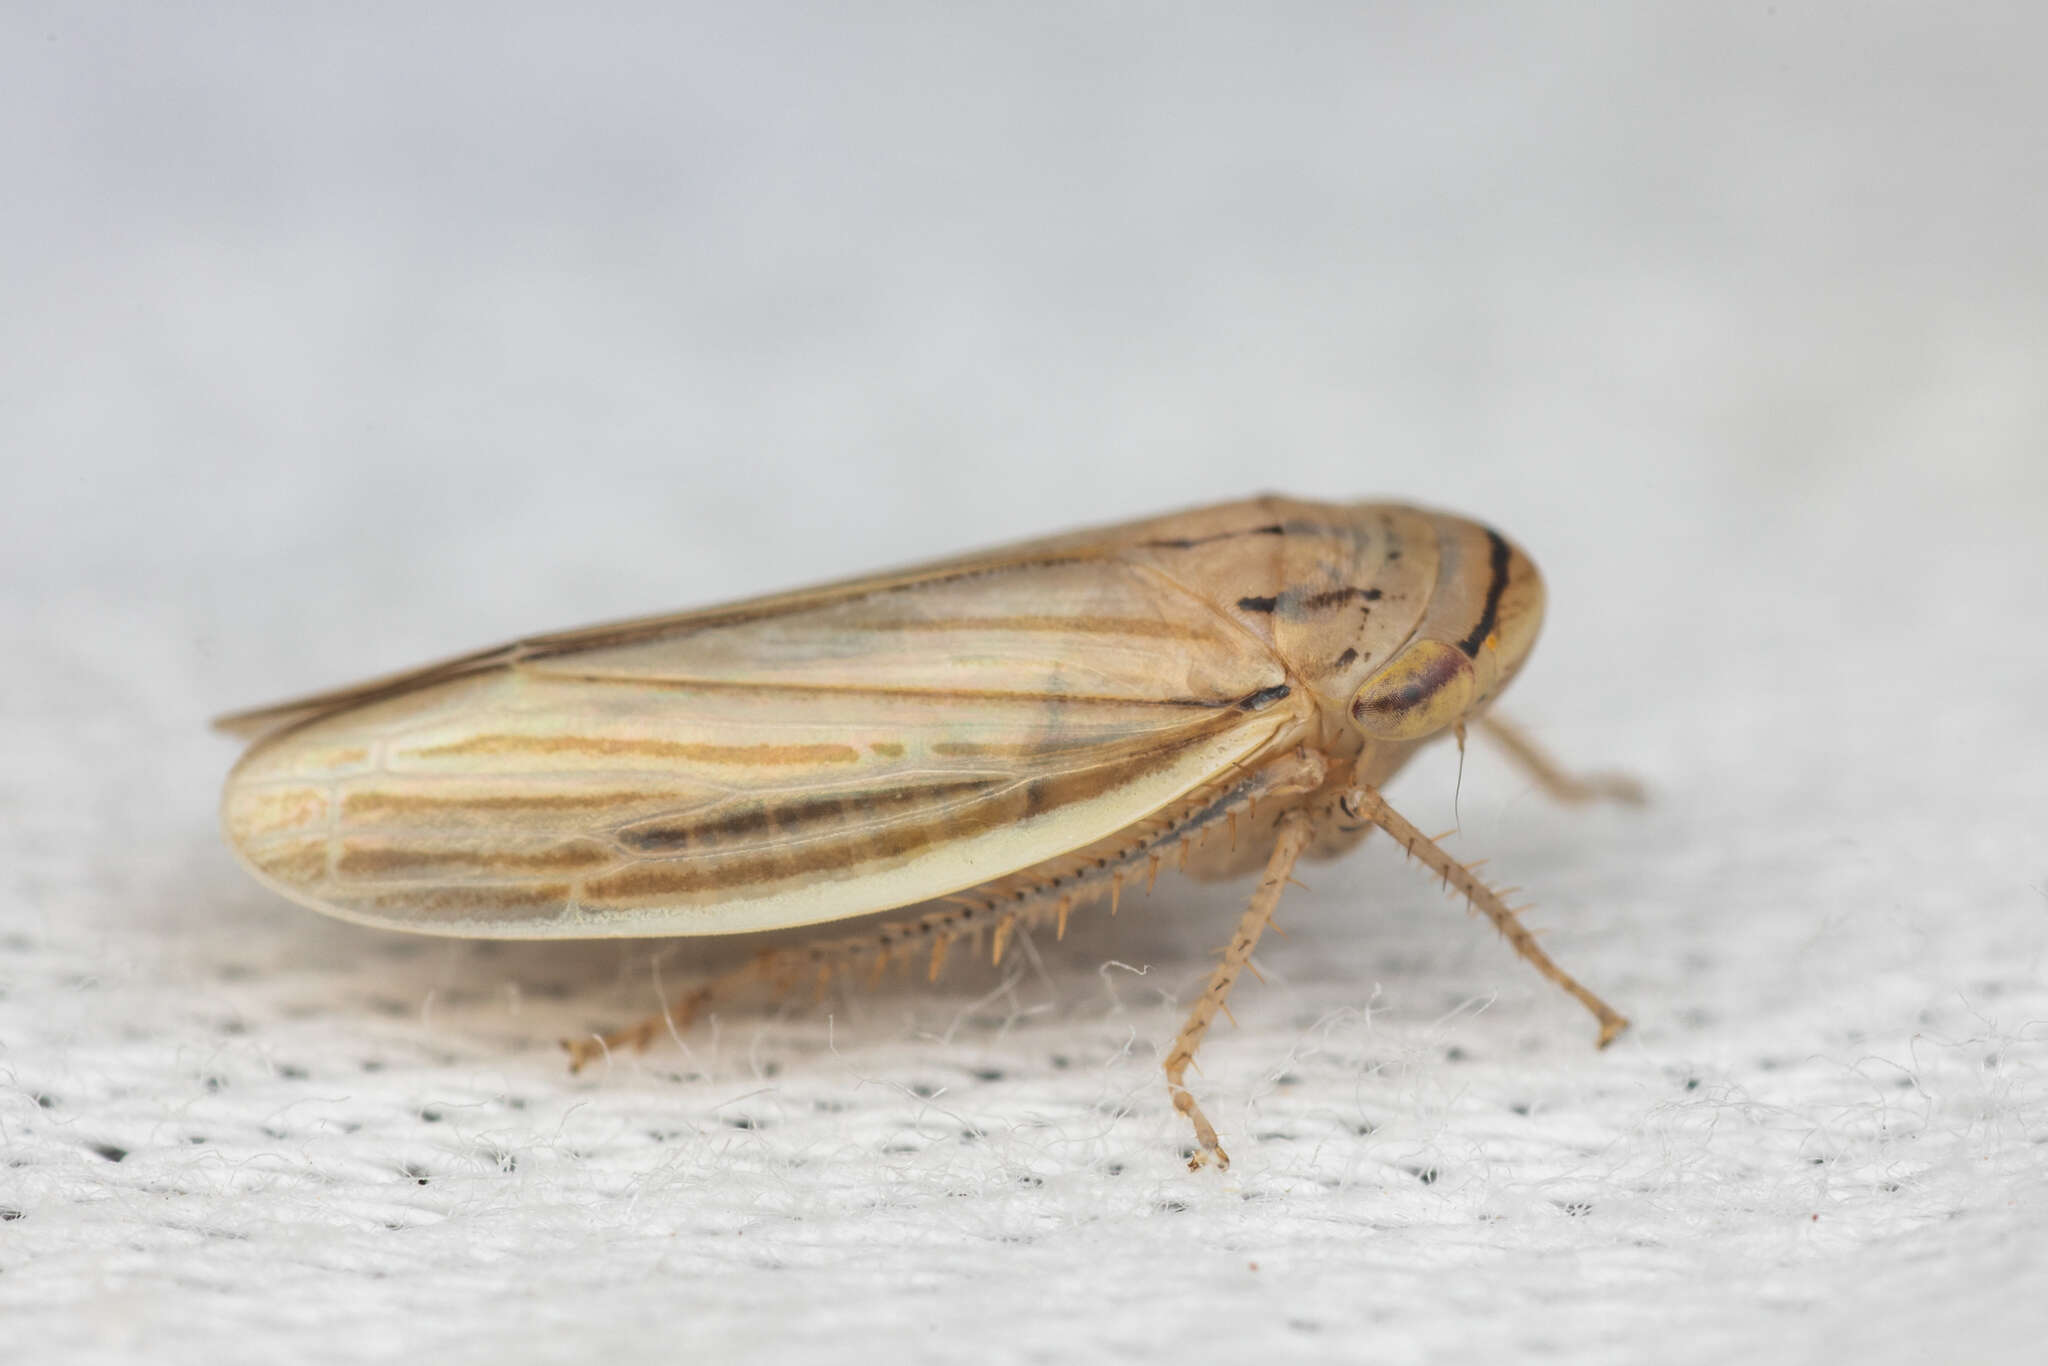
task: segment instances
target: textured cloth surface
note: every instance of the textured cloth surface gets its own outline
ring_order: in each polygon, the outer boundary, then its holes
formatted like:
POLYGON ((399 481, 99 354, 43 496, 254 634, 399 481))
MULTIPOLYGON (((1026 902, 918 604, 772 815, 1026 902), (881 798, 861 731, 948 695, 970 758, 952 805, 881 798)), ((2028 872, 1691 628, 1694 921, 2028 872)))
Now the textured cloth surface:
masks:
POLYGON ((11 129, 0 391, 0 1361, 1171 1360, 2034 1361, 2048 1332, 2048 721, 2043 720, 2048 187, 2033 11, 1836 5, 1436 17, 1430 7, 1233 22, 1145 5, 1047 19, 908 10, 862 24, 825 10, 546 21, 479 7, 332 20, 11 7, 0 44, 0 122, 11 129), (286 905, 241 874, 213 833, 213 803, 232 753, 207 716, 543 628, 688 605, 1269 487, 1322 499, 1392 494, 1485 516, 1529 547, 1550 581, 1551 623, 1506 708, 1572 765, 1634 770, 1656 793, 1647 810, 1559 809, 1485 746, 1432 751, 1389 795, 1531 901, 1552 953, 1637 1022, 1603 1055, 1589 1019, 1382 843, 1303 873, 1196 1079, 1235 1165, 1191 1175, 1158 1064, 1247 891, 1178 881, 942 981, 723 1010, 681 1038, 570 1078, 557 1039, 642 1014, 732 945, 453 943, 359 930, 286 905))

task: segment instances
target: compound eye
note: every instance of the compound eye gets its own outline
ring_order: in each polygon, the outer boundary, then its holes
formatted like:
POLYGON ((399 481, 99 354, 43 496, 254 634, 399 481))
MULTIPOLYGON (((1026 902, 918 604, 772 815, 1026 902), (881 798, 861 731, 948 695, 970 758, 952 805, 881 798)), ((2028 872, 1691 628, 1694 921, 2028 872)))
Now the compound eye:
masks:
POLYGON ((1354 698, 1350 712, 1355 723, 1370 737, 1392 741, 1414 740, 1444 730, 1463 718, 1474 700, 1476 682, 1471 661, 1457 646, 1427 639, 1415 641, 1366 681, 1354 698))

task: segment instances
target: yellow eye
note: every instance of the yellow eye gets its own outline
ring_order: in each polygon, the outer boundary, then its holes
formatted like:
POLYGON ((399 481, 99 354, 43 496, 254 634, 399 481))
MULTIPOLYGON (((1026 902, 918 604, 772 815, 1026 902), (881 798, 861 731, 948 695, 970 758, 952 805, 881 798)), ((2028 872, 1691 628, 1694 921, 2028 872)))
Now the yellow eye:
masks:
POLYGON ((1475 696, 1476 683, 1471 661, 1459 648, 1438 640, 1416 640, 1364 683, 1350 707, 1353 721, 1373 738, 1394 741, 1414 740, 1450 727, 1465 715, 1475 696))

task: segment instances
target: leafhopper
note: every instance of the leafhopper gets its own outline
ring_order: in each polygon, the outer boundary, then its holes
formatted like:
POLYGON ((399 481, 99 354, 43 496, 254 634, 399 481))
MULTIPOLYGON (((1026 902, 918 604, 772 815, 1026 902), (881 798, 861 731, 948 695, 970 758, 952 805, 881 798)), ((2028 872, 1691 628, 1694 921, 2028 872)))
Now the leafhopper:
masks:
MULTIPOLYGON (((799 948, 768 951, 634 1027, 569 1046, 577 1066, 607 1047, 644 1043, 742 986, 880 971, 914 955, 932 976, 962 939, 984 942, 998 961, 1018 928, 1046 923, 1063 934, 1070 912, 1176 867, 1205 880, 1263 872, 1235 934, 1163 1063, 1170 1097, 1195 1128, 1194 1163, 1228 1160, 1185 1079, 1199 1044, 1252 955, 1298 859, 1335 857, 1377 827, 1495 924, 1530 964, 1593 1012, 1603 1047, 1627 1022, 1549 959, 1501 896, 1388 805, 1381 789, 1420 748, 1478 722, 1526 660, 1543 618, 1544 588, 1532 560, 1485 524, 1394 503, 1330 504, 1267 496, 1125 523, 729 606, 542 635, 357 686, 222 718, 219 728, 253 741, 226 781, 221 820, 236 855, 268 887, 318 911, 382 928, 488 939, 722 935, 827 924, 919 907, 799 948)), ((1560 797, 1631 796, 1621 780, 1572 781, 1510 731, 1509 752, 1560 797)))

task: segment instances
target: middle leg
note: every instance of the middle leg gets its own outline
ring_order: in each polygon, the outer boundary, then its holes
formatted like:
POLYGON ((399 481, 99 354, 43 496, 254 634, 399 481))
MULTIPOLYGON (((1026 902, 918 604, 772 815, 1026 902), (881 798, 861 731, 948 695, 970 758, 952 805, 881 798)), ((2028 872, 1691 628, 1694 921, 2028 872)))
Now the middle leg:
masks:
POLYGON ((1297 860, 1314 836, 1313 824, 1306 810, 1297 807, 1285 813, 1276 824, 1276 839, 1263 877, 1239 923, 1236 933, 1182 1028, 1163 1066, 1175 1107, 1190 1119, 1200 1148, 1189 1161, 1190 1170, 1198 1170, 1212 1154, 1220 1170, 1229 1167, 1228 1154, 1221 1148, 1216 1132, 1185 1084, 1186 1072, 1217 1013, 1227 1011, 1225 1001, 1238 975, 1246 966, 1272 916, 1297 860))

